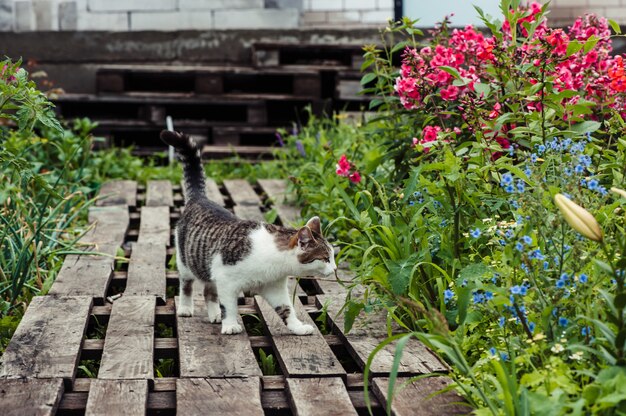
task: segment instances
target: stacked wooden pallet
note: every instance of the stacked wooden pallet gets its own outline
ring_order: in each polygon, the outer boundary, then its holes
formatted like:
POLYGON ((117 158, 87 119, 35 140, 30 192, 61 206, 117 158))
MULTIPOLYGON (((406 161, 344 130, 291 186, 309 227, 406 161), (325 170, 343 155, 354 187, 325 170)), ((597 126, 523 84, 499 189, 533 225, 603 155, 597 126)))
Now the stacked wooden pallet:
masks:
MULTIPOLYGON (((180 214, 180 187, 161 181, 149 182, 145 189, 130 181, 115 181, 104 186, 100 194, 107 197, 91 210, 92 230, 81 240, 107 256, 88 254, 68 257, 48 295, 35 297, 4 354, 0 371, 0 415, 65 415, 170 414, 193 415, 287 415, 366 414, 363 369, 369 353, 386 335, 384 316, 360 317, 351 333, 343 331, 343 318, 339 311, 346 297, 345 287, 335 281, 319 280, 294 282, 296 312, 301 320, 320 327, 312 336, 301 337, 290 334, 272 308, 261 297, 240 298, 239 312, 246 332, 238 335, 221 335, 220 325, 206 322, 203 299, 197 298, 195 317, 176 317, 177 273, 166 267, 173 254, 171 227, 180 214), (264 374, 259 363, 261 351, 278 359, 278 374, 264 374), (158 369, 165 359, 171 363, 170 374, 161 374, 158 369), (319 319, 324 304, 328 315, 322 326, 319 319), (90 366, 91 374, 78 370, 90 366)), ((263 179, 254 187, 241 180, 229 180, 220 188, 210 180, 207 187, 212 199, 248 219, 263 219, 266 209, 276 209, 283 224, 297 220, 298 210, 284 203, 285 182, 263 179)), ((411 382, 393 398, 393 412, 398 415, 447 415, 465 411, 453 393, 429 397, 450 381, 441 374, 411 382)), ((418 375, 447 372, 447 366, 415 339, 407 344, 399 368, 401 384, 418 375)), ((372 363, 370 384, 374 414, 382 414, 388 401, 389 371, 393 362, 394 344, 383 349, 372 363)), ((350 279, 344 271, 340 278, 350 279)))
POLYGON ((97 134, 107 138, 107 145, 125 146, 134 145, 137 153, 151 153, 165 149, 158 139, 158 132, 165 127, 165 116, 172 116, 176 128, 190 132, 210 146, 205 153, 213 156, 238 150, 242 154, 258 155, 276 143, 276 129, 282 127, 291 130, 291 125, 306 123, 309 114, 304 109, 309 106, 315 115, 366 107, 367 99, 358 95, 362 49, 355 45, 347 46, 276 43, 260 44, 252 46, 252 66, 116 65, 106 65, 99 68, 96 75, 96 94, 63 94, 55 100, 59 113, 65 118, 88 117, 98 122, 97 134))

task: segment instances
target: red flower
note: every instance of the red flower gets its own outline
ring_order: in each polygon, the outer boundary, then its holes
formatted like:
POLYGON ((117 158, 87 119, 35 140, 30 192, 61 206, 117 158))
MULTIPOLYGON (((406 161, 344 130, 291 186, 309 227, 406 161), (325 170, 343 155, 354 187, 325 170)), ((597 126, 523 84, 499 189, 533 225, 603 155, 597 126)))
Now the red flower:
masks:
POLYGON ((358 183, 361 181, 361 177, 358 171, 355 171, 355 172, 349 175, 349 180, 354 183, 358 183))
POLYGON ((345 154, 343 155, 342 155, 338 162, 336 166, 336 173, 340 176, 348 177, 351 165, 351 164, 347 159, 345 154))

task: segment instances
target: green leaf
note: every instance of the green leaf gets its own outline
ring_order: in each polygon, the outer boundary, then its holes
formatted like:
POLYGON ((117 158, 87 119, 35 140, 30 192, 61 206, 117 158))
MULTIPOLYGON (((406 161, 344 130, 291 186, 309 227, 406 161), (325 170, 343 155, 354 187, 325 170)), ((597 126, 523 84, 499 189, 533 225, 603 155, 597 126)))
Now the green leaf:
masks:
POLYGON ((583 44, 576 40, 572 40, 568 45, 566 51, 566 56, 568 57, 578 52, 583 48, 583 44))
POLYGON ((360 83, 361 85, 365 85, 376 79, 377 75, 375 73, 371 72, 367 73, 361 78, 360 83))
POLYGON ((350 331, 353 325, 356 318, 364 308, 364 304, 361 302, 356 302, 351 299, 347 301, 344 310, 344 330, 346 333, 350 331))
POLYGON ((570 130, 571 130, 578 133, 585 133, 589 132, 591 133, 596 131, 601 127, 601 123, 600 122, 588 120, 578 124, 572 126, 570 130))
POLYGON ((489 85, 484 83, 475 83, 474 86, 475 92, 476 90, 477 95, 483 95, 485 98, 489 96, 491 89, 489 85))
POLYGON ((460 273, 459 277, 461 281, 465 280, 469 283, 473 283, 480 282, 482 278, 488 275, 492 275, 492 270, 488 266, 481 262, 482 263, 477 263, 471 264, 463 268, 460 273))
POLYGON ((406 291, 413 272, 413 267, 416 261, 415 256, 412 256, 407 259, 396 261, 390 261, 387 263, 389 271, 388 279, 392 292, 397 295, 403 295, 406 291))
POLYGON ((626 293, 620 293, 614 297, 614 305, 619 311, 619 309, 623 309, 626 305, 626 293))
POLYGON ((584 43, 583 47, 583 51, 584 53, 588 53, 598 42, 600 40, 597 36, 593 35, 584 43))
POLYGON ((615 34, 620 35, 621 33, 621 29, 618 23, 615 21, 611 19, 608 19, 608 22, 611 27, 615 33, 615 34))
POLYGON ((461 75, 460 74, 455 68, 448 66, 439 66, 438 68, 448 73, 457 79, 462 79, 461 75))

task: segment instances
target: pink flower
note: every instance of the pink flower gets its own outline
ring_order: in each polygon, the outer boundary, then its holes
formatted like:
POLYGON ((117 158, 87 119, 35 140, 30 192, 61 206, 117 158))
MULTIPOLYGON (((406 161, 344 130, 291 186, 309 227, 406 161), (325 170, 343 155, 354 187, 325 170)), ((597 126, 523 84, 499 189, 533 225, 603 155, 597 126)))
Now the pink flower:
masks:
POLYGON ((340 176, 348 177, 351 165, 351 164, 347 159, 346 154, 342 155, 338 162, 336 166, 336 173, 340 176))
POLYGON ((358 171, 355 171, 355 172, 349 175, 349 180, 354 183, 358 183, 361 181, 361 177, 358 171))
POLYGON ((451 85, 450 85, 446 88, 441 90, 440 94, 442 99, 446 101, 450 101, 454 100, 458 97, 459 89, 458 87, 451 85))

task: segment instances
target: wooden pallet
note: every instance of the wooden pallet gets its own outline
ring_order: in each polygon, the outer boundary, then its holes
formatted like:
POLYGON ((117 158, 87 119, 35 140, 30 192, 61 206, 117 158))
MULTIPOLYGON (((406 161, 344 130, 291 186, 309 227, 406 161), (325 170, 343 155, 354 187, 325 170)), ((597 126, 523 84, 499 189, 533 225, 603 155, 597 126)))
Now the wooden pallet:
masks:
MULTIPOLYGON (((220 335, 220 325, 205 322, 203 300, 198 296, 194 318, 176 317, 177 272, 166 267, 173 253, 171 228, 179 216, 182 203, 181 188, 166 181, 150 181, 144 189, 131 181, 113 181, 103 185, 98 203, 90 211, 91 230, 80 240, 106 255, 87 254, 68 256, 48 295, 34 297, 4 355, 0 369, 0 415, 137 414, 293 415, 365 414, 363 366, 371 350, 385 337, 384 316, 358 318, 355 332, 345 333, 340 309, 345 297, 345 288, 333 280, 293 281, 296 311, 300 319, 314 325, 323 305, 327 305, 329 333, 300 337, 290 334, 272 308, 261 297, 241 297, 239 309, 246 331, 239 335, 220 335), (277 359, 279 375, 263 374, 257 361, 260 348, 277 359), (159 378, 156 369, 169 358, 173 373, 159 378), (78 367, 91 363, 96 369, 95 378, 87 378, 78 367)), ((298 210, 287 204, 285 181, 261 179, 255 187, 242 180, 226 180, 221 188, 209 179, 206 189, 213 199, 243 218, 262 220, 266 210, 274 206, 282 223, 298 222, 298 210)), ((429 397, 450 381, 442 375, 413 381, 392 400, 395 415, 453 414, 466 411, 453 393, 429 397)), ((407 344, 400 367, 401 381, 420 374, 445 373, 449 368, 415 339, 407 344)), ((387 400, 388 375, 393 359, 393 344, 381 351, 372 365, 371 395, 374 414, 382 414, 387 400)), ((342 271, 341 279, 350 278, 342 271)))
POLYGON ((107 65, 99 68, 96 75, 97 92, 102 93, 147 92, 170 92, 218 95, 238 93, 259 94, 279 94, 320 98, 320 75, 318 71, 302 69, 297 71, 281 68, 258 69, 249 67, 217 66, 136 65, 107 65))
POLYGON ((276 67, 280 66, 284 68, 297 69, 301 68, 334 69, 359 69, 363 61, 362 55, 363 55, 362 45, 348 45, 324 44, 281 42, 260 42, 252 44, 252 57, 254 66, 259 67, 276 67))

